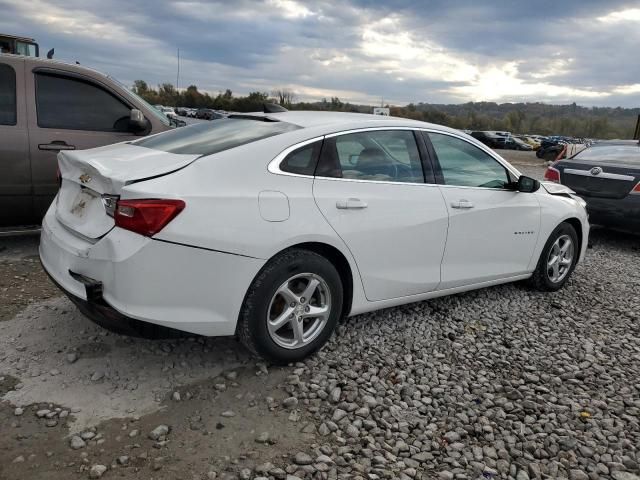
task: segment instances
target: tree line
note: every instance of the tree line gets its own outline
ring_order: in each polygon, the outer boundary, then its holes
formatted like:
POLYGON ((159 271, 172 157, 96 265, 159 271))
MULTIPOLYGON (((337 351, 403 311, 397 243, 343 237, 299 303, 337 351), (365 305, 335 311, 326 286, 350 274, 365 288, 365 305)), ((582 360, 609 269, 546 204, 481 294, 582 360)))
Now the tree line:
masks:
MULTIPOLYGON (((453 105, 421 103, 411 103, 405 106, 391 106, 391 115, 440 124, 459 129, 478 130, 494 130, 546 135, 561 135, 592 138, 632 138, 640 108, 583 107, 575 104, 565 105, 552 105, 541 103, 517 103, 471 102, 453 105)), ((169 83, 164 83, 154 89, 142 80, 135 80, 132 90, 151 104, 197 108, 210 108, 220 110, 239 112, 261 111, 265 102, 277 103, 291 110, 322 110, 367 113, 371 113, 373 107, 342 102, 337 96, 317 102, 306 102, 296 101, 295 93, 287 89, 277 89, 271 92, 252 92, 245 96, 235 95, 228 89, 215 95, 201 91, 194 85, 179 90, 169 83)))

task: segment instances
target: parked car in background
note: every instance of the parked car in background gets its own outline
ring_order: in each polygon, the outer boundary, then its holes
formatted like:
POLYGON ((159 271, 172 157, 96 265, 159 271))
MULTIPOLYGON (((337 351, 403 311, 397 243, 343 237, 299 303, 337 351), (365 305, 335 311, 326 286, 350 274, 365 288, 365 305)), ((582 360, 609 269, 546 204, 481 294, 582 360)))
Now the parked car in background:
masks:
POLYGON ((505 149, 525 151, 529 151, 533 150, 533 147, 519 138, 515 136, 511 135, 505 139, 505 149))
POLYGON ((472 131, 470 135, 492 149, 504 149, 505 145, 505 138, 499 135, 494 132, 482 131, 472 131))
POLYGON ((213 110, 205 108, 202 108, 198 109, 195 115, 195 118, 204 119, 208 117, 210 115, 214 113, 213 110))
POLYGON ((542 141, 540 148, 536 152, 536 156, 547 161, 555 161, 562 152, 564 151, 566 144, 565 142, 557 139, 547 138, 542 141))
POLYGON ((517 135, 516 138, 531 146, 533 150, 537 150, 541 145, 542 144, 530 136, 522 135, 517 135))
POLYGON ((209 120, 214 120, 224 118, 224 115, 221 114, 211 109, 203 108, 198 110, 196 114, 196 118, 204 119, 209 120))
POLYGON ((471 137, 447 127, 386 116, 330 112, 285 112, 235 115, 131 142, 79 152, 67 151, 60 154, 62 186, 43 223, 39 256, 46 271, 87 316, 106 326, 142 333, 164 327, 210 336, 237 335, 250 351, 278 364, 299 361, 320 348, 328 340, 341 317, 527 278, 535 288, 550 292, 562 288, 586 250, 589 228, 583 201, 561 186, 547 187, 523 175, 493 151, 471 137))
POLYGON ((38 225, 58 190, 57 165, 57 154, 61 151, 79 150, 113 143, 133 140, 152 133, 157 133, 171 128, 169 120, 155 109, 112 78, 86 67, 30 56, 0 55, 0 163, 2 170, 0 177, 0 229, 38 225))
POLYGON ((580 152, 571 158, 560 160, 549 166, 545 174, 545 179, 568 186, 586 201, 591 223, 598 224, 607 227, 636 233, 640 233, 640 144, 636 141, 628 142, 600 142, 580 152))

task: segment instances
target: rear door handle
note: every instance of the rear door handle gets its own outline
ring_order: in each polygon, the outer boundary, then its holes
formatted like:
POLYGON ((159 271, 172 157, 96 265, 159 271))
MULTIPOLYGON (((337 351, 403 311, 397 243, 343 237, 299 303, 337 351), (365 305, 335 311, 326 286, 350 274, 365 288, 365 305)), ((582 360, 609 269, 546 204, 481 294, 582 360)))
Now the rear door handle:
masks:
POLYGON ((51 151, 72 150, 75 150, 76 147, 74 145, 70 145, 63 141, 55 140, 50 143, 46 144, 39 144, 38 147, 40 150, 51 151))
POLYGON ((336 208, 341 209, 363 209, 368 207, 367 203, 357 198, 350 198, 345 200, 338 200, 336 203, 336 208))
POLYGON ((451 205, 452 208, 461 209, 469 209, 474 208, 474 204, 469 201, 465 199, 462 199, 456 202, 452 202, 451 205))

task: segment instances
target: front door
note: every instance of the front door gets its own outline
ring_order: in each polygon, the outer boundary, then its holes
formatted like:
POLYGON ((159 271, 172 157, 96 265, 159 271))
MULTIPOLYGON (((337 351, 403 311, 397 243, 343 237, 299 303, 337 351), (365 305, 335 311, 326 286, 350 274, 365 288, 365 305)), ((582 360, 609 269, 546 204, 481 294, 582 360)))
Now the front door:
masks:
POLYGON ((62 150, 86 149, 138 138, 130 131, 129 122, 131 107, 101 86, 90 80, 79 77, 75 74, 67 75, 63 72, 46 72, 40 71, 28 76, 28 91, 33 92, 28 106, 30 116, 29 123, 30 127, 31 163, 34 194, 34 206, 37 217, 41 220, 58 190, 57 177, 57 154, 62 150))
POLYGON ((440 281, 440 267, 447 234, 448 213, 441 194, 437 185, 426 183, 415 135, 412 130, 372 130, 355 133, 338 135, 325 139, 314 182, 313 190, 316 203, 331 226, 343 240, 355 258, 367 299, 371 301, 390 299, 428 292, 437 288, 440 281))
POLYGON ((489 281, 526 273, 539 234, 540 206, 535 194, 514 191, 510 185, 513 180, 505 167, 486 152, 462 138, 442 133, 429 133, 428 137, 435 152, 436 173, 449 213, 449 231, 442 266, 442 280, 440 290, 489 281))

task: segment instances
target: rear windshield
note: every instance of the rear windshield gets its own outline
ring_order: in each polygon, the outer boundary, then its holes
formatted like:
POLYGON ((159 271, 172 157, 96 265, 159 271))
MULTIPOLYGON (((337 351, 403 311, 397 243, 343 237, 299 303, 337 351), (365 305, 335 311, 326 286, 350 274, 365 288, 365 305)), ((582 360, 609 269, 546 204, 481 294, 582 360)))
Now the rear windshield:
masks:
POLYGON ((583 150, 571 158, 578 160, 604 162, 620 162, 633 164, 635 163, 640 164, 640 147, 636 145, 620 145, 608 146, 595 146, 583 150))
POLYGON ((192 126, 178 128, 158 135, 133 142, 134 145, 178 154, 186 154, 209 155, 280 134, 302 128, 289 123, 246 119, 234 119, 230 118, 203 122, 192 126))

